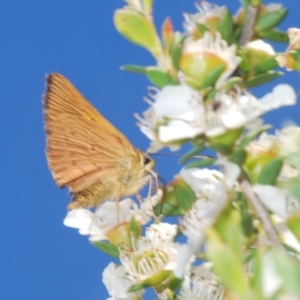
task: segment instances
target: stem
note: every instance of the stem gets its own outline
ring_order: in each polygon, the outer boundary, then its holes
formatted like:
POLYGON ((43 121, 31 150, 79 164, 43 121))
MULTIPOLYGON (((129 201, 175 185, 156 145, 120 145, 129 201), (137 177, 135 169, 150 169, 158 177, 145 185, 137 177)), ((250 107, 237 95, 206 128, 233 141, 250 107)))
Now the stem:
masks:
POLYGON ((267 235, 272 243, 277 246, 278 246, 282 247, 281 243, 279 239, 276 231, 271 222, 267 211, 263 204, 260 202, 253 190, 251 185, 250 184, 246 179, 242 177, 239 181, 240 181, 240 185, 247 199, 252 205, 257 215, 261 221, 263 225, 267 235))
POLYGON ((241 45, 245 45, 249 40, 250 42, 254 34, 254 25, 256 16, 258 11, 256 7, 249 5, 248 8, 246 20, 244 26, 240 40, 240 43, 241 45))

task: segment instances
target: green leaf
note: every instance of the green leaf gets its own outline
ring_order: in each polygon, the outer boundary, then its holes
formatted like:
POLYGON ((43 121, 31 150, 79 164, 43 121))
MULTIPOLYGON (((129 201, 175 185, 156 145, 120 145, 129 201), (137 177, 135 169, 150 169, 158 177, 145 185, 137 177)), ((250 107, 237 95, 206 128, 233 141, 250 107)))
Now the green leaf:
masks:
POLYGON ((130 221, 129 228, 129 229, 130 234, 133 238, 135 242, 140 236, 141 234, 141 228, 139 223, 137 223, 135 218, 133 216, 130 221))
POLYGON ((212 99, 214 99, 215 95, 219 92, 218 91, 217 89, 212 89, 207 95, 205 98, 205 101, 208 102, 212 99))
POLYGON ((277 78, 283 75, 283 72, 269 71, 267 73, 256 75, 247 79, 244 83, 244 86, 248 88, 261 85, 272 80, 277 78))
POLYGON ((300 213, 296 211, 290 216, 289 217, 286 221, 286 223, 288 227, 294 235, 298 240, 299 243, 300 241, 300 213))
POLYGON ((169 287, 171 291, 176 291, 181 285, 184 279, 185 278, 179 278, 173 277, 175 278, 172 278, 169 284, 169 287))
POLYGON ((258 127, 251 131, 246 134, 240 143, 239 148, 244 148, 252 141, 256 138, 263 132, 265 132, 272 128, 272 126, 270 125, 265 125, 258 127))
POLYGON ((230 130, 227 130, 225 133, 215 137, 210 138, 209 145, 212 149, 225 155, 229 154, 236 141, 241 135, 243 133, 244 129, 243 127, 234 129, 230 130))
POLYGON ((179 63, 182 51, 183 44, 187 36, 186 35, 182 35, 178 37, 178 36, 175 35, 174 41, 173 44, 171 51, 171 57, 173 65, 173 66, 177 71, 179 68, 179 63))
POLYGON ((209 158, 207 159, 203 159, 192 162, 185 166, 186 169, 193 168, 199 168, 212 165, 216 162, 216 159, 214 158, 209 158))
POLYGON ((241 83, 242 81, 243 80, 239 77, 230 77, 229 80, 226 81, 224 85, 224 89, 225 88, 228 90, 230 90, 235 86, 241 83))
POLYGON ((236 26, 233 31, 233 39, 236 40, 236 41, 240 39, 243 29, 243 26, 236 26))
POLYGON ((231 15, 227 9, 223 16, 223 18, 219 24, 219 32, 221 33, 222 39, 228 42, 229 44, 232 40, 233 24, 233 22, 231 16, 231 15))
POLYGON ((131 285, 127 291, 127 293, 130 293, 138 291, 145 288, 146 287, 142 284, 134 284, 132 285, 131 285))
POLYGON ((91 243, 97 248, 103 252, 113 257, 118 258, 119 258, 119 252, 118 247, 108 242, 100 241, 95 242, 91 243))
POLYGON ((225 70, 225 66, 221 66, 217 67, 211 71, 209 73, 202 83, 202 87, 205 88, 210 87, 208 86, 213 86, 217 80, 224 71, 225 70))
POLYGON ((126 38, 132 42, 149 50, 155 57, 161 55, 162 48, 161 50, 160 42, 155 29, 154 25, 151 20, 141 13, 131 9, 126 8, 116 10, 114 16, 114 23, 117 30, 126 38))
POLYGON ((134 65, 125 65, 121 67, 121 70, 133 72, 137 73, 146 74, 146 68, 142 66, 134 65))
POLYGON ((273 28, 279 24, 285 17, 287 13, 287 9, 282 8, 274 11, 272 11, 262 17, 261 18, 261 19, 256 22, 255 29, 259 32, 269 30, 273 28))
POLYGON ((273 185, 275 182, 282 168, 283 164, 283 158, 277 158, 267 163, 267 164, 263 169, 259 176, 258 181, 257 183, 267 185, 273 185))
POLYGON ((248 205, 248 203, 243 193, 240 193, 241 205, 241 209, 242 219, 241 223, 243 231, 246 237, 250 238, 253 234, 254 229, 253 224, 253 219, 249 212, 248 205))
POLYGON ((202 142, 200 144, 196 146, 187 153, 182 157, 180 157, 182 158, 178 161, 182 164, 189 160, 194 156, 198 154, 205 148, 204 141, 200 141, 202 142))
POLYGON ((259 63, 254 67, 254 74, 257 74, 264 73, 273 69, 279 66, 275 58, 273 57, 269 57, 259 63))
POLYGON ((296 49, 290 52, 290 53, 294 60, 298 62, 300 62, 300 49, 296 49))
POLYGON ((146 73, 149 80, 155 85, 160 88, 163 88, 164 86, 171 85, 178 85, 178 81, 175 79, 169 74, 160 70, 161 69, 153 67, 150 67, 146 68, 146 73))
POLYGON ((196 23, 196 26, 200 33, 201 32, 203 35, 206 31, 210 31, 209 28, 202 24, 198 23, 196 23))
POLYGON ((239 48, 238 51, 238 56, 242 58, 241 63, 240 61, 239 68, 240 68, 242 72, 247 73, 249 72, 251 66, 250 65, 249 59, 248 58, 246 54, 242 48, 239 48))
POLYGON ((193 204, 196 200, 197 198, 195 194, 188 184, 187 186, 187 184, 185 182, 180 183, 182 184, 175 185, 175 194, 179 207, 185 211, 187 211, 191 208, 193 204))
POLYGON ((211 227, 207 232, 208 239, 207 246, 207 255, 212 261, 214 265, 214 269, 220 280, 225 286, 228 290, 234 292, 234 294, 238 296, 236 299, 247 299, 248 289, 243 268, 243 263, 239 257, 230 247, 230 246, 223 242, 217 232, 211 227))
POLYGON ((281 188, 284 189, 288 190, 293 196, 294 197, 300 202, 300 178, 290 178, 292 179, 287 179, 277 182, 277 184, 276 185, 281 188))
POLYGON ((289 42, 289 38, 286 32, 281 31, 276 29, 272 29, 274 30, 264 31, 259 33, 259 36, 262 38, 271 40, 277 42, 287 43, 289 42))
POLYGON ((283 281, 283 285, 295 298, 293 299, 298 299, 300 294, 300 284, 299 286, 300 278, 300 264, 299 260, 293 257, 282 251, 279 251, 279 249, 273 249, 272 254, 274 258, 277 269, 277 273, 281 275, 280 276, 283 281))
POLYGON ((230 155, 229 160, 234 163, 235 163, 240 166, 241 165, 243 164, 246 159, 247 155, 245 150, 243 149, 238 149, 236 150, 230 155))
POLYGON ((144 11, 146 11, 146 13, 151 14, 152 12, 153 0, 143 0, 143 3, 144 11))
POLYGON ((154 209, 154 212, 156 216, 158 216, 162 214, 164 216, 180 216, 185 214, 186 212, 186 211, 177 205, 175 205, 167 203, 161 203, 157 205, 156 205, 154 209))
POLYGON ((224 155, 228 155, 230 154, 232 149, 231 148, 231 147, 226 145, 222 143, 215 142, 211 142, 213 143, 209 143, 211 144, 209 145, 211 149, 215 151, 224 155))

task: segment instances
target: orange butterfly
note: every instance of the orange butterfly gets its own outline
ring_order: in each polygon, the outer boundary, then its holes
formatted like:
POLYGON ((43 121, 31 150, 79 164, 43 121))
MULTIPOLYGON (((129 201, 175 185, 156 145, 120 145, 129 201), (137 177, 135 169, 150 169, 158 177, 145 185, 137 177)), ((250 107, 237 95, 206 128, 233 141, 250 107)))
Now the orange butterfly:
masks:
POLYGON ((44 104, 45 126, 47 141, 46 153, 49 167, 56 182, 59 187, 68 187, 73 196, 68 209, 94 206, 108 200, 118 200, 123 197, 135 194, 148 182, 150 177, 149 173, 153 174, 154 161, 145 153, 135 148, 121 132, 117 129, 97 111, 65 77, 57 73, 46 76, 46 91, 44 95, 44 104))

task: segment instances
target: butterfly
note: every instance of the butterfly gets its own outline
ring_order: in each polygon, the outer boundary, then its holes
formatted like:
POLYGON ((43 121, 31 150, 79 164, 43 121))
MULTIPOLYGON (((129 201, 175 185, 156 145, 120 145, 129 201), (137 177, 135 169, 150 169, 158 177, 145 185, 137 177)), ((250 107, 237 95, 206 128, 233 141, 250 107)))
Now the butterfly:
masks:
POLYGON ((60 187, 68 187, 72 195, 72 199, 68 206, 69 210, 85 207, 91 207, 99 204, 107 200, 119 201, 121 198, 135 194, 148 182, 151 174, 156 174, 152 170, 154 166, 154 160, 147 154, 135 148, 124 135, 93 107, 73 85, 70 81, 60 74, 52 73, 46 77, 46 90, 44 96, 44 118, 47 144, 46 153, 48 164, 56 184, 60 187))

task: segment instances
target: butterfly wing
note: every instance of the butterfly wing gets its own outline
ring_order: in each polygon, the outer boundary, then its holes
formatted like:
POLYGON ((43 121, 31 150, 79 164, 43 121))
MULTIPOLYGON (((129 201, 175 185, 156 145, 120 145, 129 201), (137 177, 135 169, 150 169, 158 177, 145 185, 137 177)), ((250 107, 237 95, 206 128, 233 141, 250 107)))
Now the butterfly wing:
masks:
POLYGON ((119 158, 129 152, 133 152, 134 148, 124 135, 100 114, 80 93, 66 78, 59 74, 53 73, 47 77, 47 86, 44 101, 45 127, 47 138, 47 147, 46 151, 49 167, 57 184, 61 187, 68 186, 73 193, 100 181, 104 178, 111 176, 115 170, 119 158))

